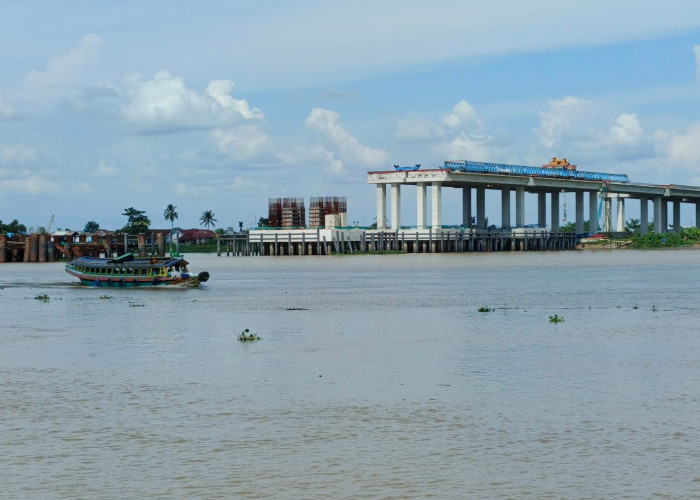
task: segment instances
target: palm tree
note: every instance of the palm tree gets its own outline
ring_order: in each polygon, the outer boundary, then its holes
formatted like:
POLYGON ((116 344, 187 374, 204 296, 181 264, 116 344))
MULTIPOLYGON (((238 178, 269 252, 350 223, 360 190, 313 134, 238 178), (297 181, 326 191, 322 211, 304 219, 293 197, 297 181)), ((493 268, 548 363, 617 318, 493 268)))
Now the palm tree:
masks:
POLYGON ((172 238, 174 227, 174 220, 178 218, 177 207, 172 204, 168 204, 164 212, 164 218, 171 221, 171 231, 169 239, 170 245, 170 253, 172 257, 172 238))
POLYGON ((216 226, 215 222, 217 222, 217 219, 213 218, 215 214, 210 210, 206 210, 208 211, 203 212, 201 217, 200 218, 200 225, 206 226, 208 230, 211 224, 211 226, 216 226))

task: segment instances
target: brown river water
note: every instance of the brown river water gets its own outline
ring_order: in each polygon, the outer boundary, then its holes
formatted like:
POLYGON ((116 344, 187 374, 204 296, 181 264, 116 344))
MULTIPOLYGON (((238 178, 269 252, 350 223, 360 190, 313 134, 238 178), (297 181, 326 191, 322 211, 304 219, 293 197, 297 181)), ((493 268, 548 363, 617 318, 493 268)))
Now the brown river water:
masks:
POLYGON ((297 257, 243 257, 189 256, 191 271, 208 270, 212 278, 198 290, 110 290, 82 287, 58 264, 5 264, 0 266, 0 499, 503 499, 700 498, 700 250, 626 251, 297 257), (246 328, 263 340, 242 344, 236 337, 246 328), (563 322, 549 322, 555 313, 563 322))

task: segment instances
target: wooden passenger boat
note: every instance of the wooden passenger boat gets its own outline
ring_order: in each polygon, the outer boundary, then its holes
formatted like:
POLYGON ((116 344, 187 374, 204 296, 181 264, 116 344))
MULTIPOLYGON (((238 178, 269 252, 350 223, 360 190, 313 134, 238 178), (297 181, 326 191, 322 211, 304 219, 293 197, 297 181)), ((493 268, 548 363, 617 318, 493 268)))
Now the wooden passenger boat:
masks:
POLYGON ((160 257, 136 258, 130 253, 114 258, 80 257, 67 263, 65 268, 68 273, 80 279, 81 284, 88 286, 101 287, 147 287, 164 286, 197 287, 202 282, 206 282, 209 278, 209 273, 205 271, 195 274, 190 274, 187 267, 188 263, 181 257, 160 257))

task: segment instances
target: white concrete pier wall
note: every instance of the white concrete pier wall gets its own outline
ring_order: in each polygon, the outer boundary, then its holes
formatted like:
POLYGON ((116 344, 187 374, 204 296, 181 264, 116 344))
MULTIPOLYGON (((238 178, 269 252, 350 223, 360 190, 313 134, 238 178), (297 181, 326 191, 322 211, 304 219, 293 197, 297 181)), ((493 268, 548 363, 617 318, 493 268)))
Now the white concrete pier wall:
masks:
POLYGON ((378 229, 386 229, 386 184, 377 184, 377 214, 376 223, 378 229))
POLYGON ((425 229, 426 225, 427 205, 426 207, 427 187, 426 183, 419 183, 417 186, 417 228, 421 229, 425 229))
POLYGON ((511 190, 505 188, 501 190, 501 224, 502 228, 508 228, 511 226, 510 217, 510 196, 511 190))
POLYGON ((391 186, 391 229, 399 229, 401 226, 401 184, 397 183, 393 183, 391 186))
POLYGON ((442 193, 441 191, 442 187, 440 182, 432 182, 432 226, 437 228, 442 226, 442 193))
POLYGON ((559 229, 560 208, 559 197, 559 191, 552 191, 550 197, 551 195, 551 223, 550 227, 552 231, 558 231, 559 229))

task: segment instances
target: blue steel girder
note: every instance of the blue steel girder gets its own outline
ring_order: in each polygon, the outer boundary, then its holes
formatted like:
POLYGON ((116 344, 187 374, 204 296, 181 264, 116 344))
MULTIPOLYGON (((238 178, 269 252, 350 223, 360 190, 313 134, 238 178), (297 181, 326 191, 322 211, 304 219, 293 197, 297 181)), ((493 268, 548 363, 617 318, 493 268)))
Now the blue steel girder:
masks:
POLYGON ((573 179, 591 181, 605 181, 620 182, 625 183, 630 181, 626 174, 615 174, 607 173, 570 170, 506 164, 468 161, 444 161, 444 167, 448 170, 478 173, 488 173, 504 175, 511 175, 534 176, 567 179, 573 179))

